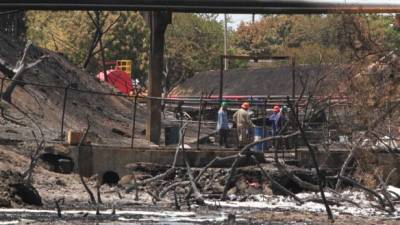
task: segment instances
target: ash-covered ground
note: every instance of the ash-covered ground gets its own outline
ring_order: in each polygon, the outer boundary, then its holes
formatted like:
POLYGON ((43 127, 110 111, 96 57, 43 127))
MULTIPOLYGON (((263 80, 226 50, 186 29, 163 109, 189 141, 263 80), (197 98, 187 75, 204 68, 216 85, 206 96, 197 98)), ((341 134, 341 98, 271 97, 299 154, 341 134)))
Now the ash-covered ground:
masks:
MULTIPOLYGON (((48 165, 40 159, 32 173, 32 178, 28 183, 24 179, 24 174, 30 165, 31 155, 37 147, 35 135, 38 141, 44 140, 47 147, 60 144, 60 127, 65 90, 61 88, 47 88, 42 86, 25 84, 17 87, 12 95, 11 103, 1 101, 0 132, 0 224, 186 224, 330 224, 318 194, 296 190, 296 196, 305 202, 301 204, 293 199, 278 192, 269 181, 261 176, 258 168, 254 167, 239 170, 228 191, 226 201, 219 200, 225 184, 229 169, 208 169, 198 182, 198 187, 204 198, 204 204, 198 204, 193 198, 185 199, 190 189, 186 168, 178 168, 164 178, 139 186, 136 199, 136 188, 127 193, 125 188, 141 182, 165 172, 169 167, 134 169, 132 174, 121 178, 118 184, 108 185, 97 176, 83 179, 98 200, 96 190, 98 186, 102 203, 90 204, 90 199, 78 174, 65 174, 52 172, 48 165), (161 196, 159 192, 176 182, 182 182, 186 185, 178 185, 161 196)), ((132 99, 106 95, 91 95, 83 92, 69 91, 66 105, 65 130, 82 130, 86 128, 88 115, 91 125, 91 132, 88 138, 92 143, 110 145, 128 146, 130 143, 132 99)), ((376 198, 357 189, 348 187, 343 192, 336 193, 327 189, 327 195, 337 224, 398 224, 400 209, 400 193, 396 187, 389 187, 392 202, 395 210, 391 212, 380 207, 376 198)), ((70 84, 78 89, 113 93, 113 89, 97 81, 91 76, 70 63, 62 55, 43 49, 35 47, 27 54, 30 62, 45 54, 50 56, 33 69, 27 71, 22 79, 27 82, 65 87, 70 84)), ((0 34, 0 63, 2 67, 1 77, 7 77, 5 71, 13 69, 25 46, 0 34)), ((143 131, 145 127, 145 105, 140 105, 138 109, 135 133, 135 146, 152 145, 144 139, 143 131)), ((194 140, 196 136, 195 128, 188 130, 187 141, 194 140)), ((273 177, 284 183, 285 179, 277 175, 273 177)), ((197 175, 200 170, 193 168, 193 174, 197 175)), ((271 164, 262 166, 268 171, 271 164)), ((3 85, 8 86, 8 80, 3 85)))

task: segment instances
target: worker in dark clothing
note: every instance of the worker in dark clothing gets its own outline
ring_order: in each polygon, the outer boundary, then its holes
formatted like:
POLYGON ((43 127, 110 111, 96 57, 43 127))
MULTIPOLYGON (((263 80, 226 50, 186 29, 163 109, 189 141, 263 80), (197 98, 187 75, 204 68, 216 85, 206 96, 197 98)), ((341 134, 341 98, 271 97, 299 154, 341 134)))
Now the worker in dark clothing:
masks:
MULTIPOLYGON (((282 135, 285 133, 286 127, 287 122, 288 124, 288 119, 286 114, 288 110, 286 106, 284 106, 281 108, 278 106, 274 106, 273 111, 273 113, 269 118, 272 128, 272 134, 273 136, 282 135)), ((289 145, 287 138, 283 140, 279 139, 280 140, 275 140, 272 142, 276 149, 281 149, 284 144, 288 149, 289 145)))
POLYGON ((269 117, 270 123, 271 121, 272 131, 272 135, 278 135, 282 133, 282 129, 284 129, 286 124, 288 121, 287 114, 286 116, 287 111, 287 107, 285 106, 284 105, 281 109, 279 106, 274 106, 273 110, 273 114, 269 117))
POLYGON ((278 134, 279 127, 279 123, 280 111, 281 111, 279 106, 274 106, 273 110, 273 114, 269 117, 269 119, 271 123, 272 131, 272 135, 274 136, 278 134))
POLYGON ((219 142, 220 146, 224 146, 223 145, 227 148, 229 148, 228 141, 229 128, 229 124, 227 110, 227 104, 226 102, 222 102, 221 107, 218 112, 217 131, 219 132, 220 138, 219 142))

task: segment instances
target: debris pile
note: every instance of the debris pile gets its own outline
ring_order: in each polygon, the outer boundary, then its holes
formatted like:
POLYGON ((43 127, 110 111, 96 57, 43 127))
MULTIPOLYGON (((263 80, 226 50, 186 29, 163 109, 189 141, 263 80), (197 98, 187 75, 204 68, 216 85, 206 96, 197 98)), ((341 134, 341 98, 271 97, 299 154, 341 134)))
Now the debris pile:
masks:
MULTIPOLYGON (((2 100, 2 107, 1 127, 6 127, 0 132, 2 139, 32 139, 31 130, 38 132, 40 128, 48 140, 60 139, 64 100, 66 96, 65 109, 65 116, 64 133, 69 129, 82 130, 86 127, 86 119, 89 114, 92 126, 91 143, 99 143, 116 144, 112 141, 117 139, 119 144, 126 142, 128 145, 130 135, 121 135, 112 130, 118 130, 125 134, 130 134, 132 99, 109 95, 95 94, 99 93, 116 93, 109 85, 98 82, 95 77, 83 71, 69 62, 63 55, 32 45, 27 52, 27 62, 29 63, 41 57, 46 56, 43 60, 34 67, 25 71, 21 80, 26 83, 19 83, 12 94, 11 104, 2 100), (66 87, 70 88, 65 94, 66 87)), ((24 49, 23 43, 11 39, 0 33, 0 78, 5 78, 4 87, 9 85, 14 73, 15 66, 20 59, 24 49)), ((136 124, 138 135, 137 141, 141 142, 139 130, 144 129, 144 107, 138 106, 136 124)))

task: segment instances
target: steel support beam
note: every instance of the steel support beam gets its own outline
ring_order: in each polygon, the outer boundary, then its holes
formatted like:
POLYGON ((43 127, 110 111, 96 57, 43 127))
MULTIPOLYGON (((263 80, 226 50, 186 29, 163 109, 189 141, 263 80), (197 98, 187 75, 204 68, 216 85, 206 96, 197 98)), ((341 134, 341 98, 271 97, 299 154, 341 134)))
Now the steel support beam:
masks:
POLYGON ((162 0, 164 1, 156 0, 2 0, 0 3, 0 9, 22 9, 27 10, 31 9, 42 10, 118 10, 122 11, 131 10, 137 10, 150 11, 161 10, 181 12, 214 13, 247 13, 284 14, 297 13, 304 14, 317 13, 315 14, 328 13, 400 13, 400 0, 162 0))
POLYGON ((156 144, 160 144, 161 124, 161 101, 159 98, 161 97, 162 89, 161 83, 162 81, 163 64, 164 58, 165 31, 168 25, 171 21, 171 13, 166 11, 153 11, 149 13, 149 19, 151 31, 150 61, 148 79, 149 79, 148 94, 149 98, 147 103, 148 111, 146 123, 146 139, 156 144))

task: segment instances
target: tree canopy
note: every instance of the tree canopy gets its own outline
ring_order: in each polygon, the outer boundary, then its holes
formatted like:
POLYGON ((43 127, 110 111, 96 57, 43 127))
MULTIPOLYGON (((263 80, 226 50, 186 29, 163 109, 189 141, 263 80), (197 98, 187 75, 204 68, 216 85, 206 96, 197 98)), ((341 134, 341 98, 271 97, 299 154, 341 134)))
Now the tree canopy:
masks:
MULTIPOLYGON (((228 53, 258 55, 287 55, 295 57, 299 64, 332 63, 347 63, 364 58, 374 52, 378 54, 390 49, 395 49, 399 46, 400 40, 399 30, 393 27, 394 19, 392 15, 267 15, 252 23, 242 23, 236 30, 228 30, 228 53)), ((166 32, 165 65, 170 85, 174 85, 200 71, 219 69, 219 56, 223 54, 224 32, 224 25, 214 14, 196 14, 174 13, 172 21, 166 32)), ((40 46, 61 52, 76 64, 81 65, 87 55, 96 29, 89 17, 87 12, 58 12, 28 11, 27 16, 28 38, 40 46)), ((121 59, 131 59, 134 63, 133 71, 135 77, 143 81, 147 80, 147 73, 149 58, 149 32, 148 27, 141 15, 137 12, 102 12, 101 17, 105 27, 111 26, 103 38, 106 61, 121 59)), ((89 65, 89 71, 94 73, 101 71, 100 54, 95 54, 89 65)), ((231 64, 230 68, 245 65, 242 61, 241 64, 231 64)))

